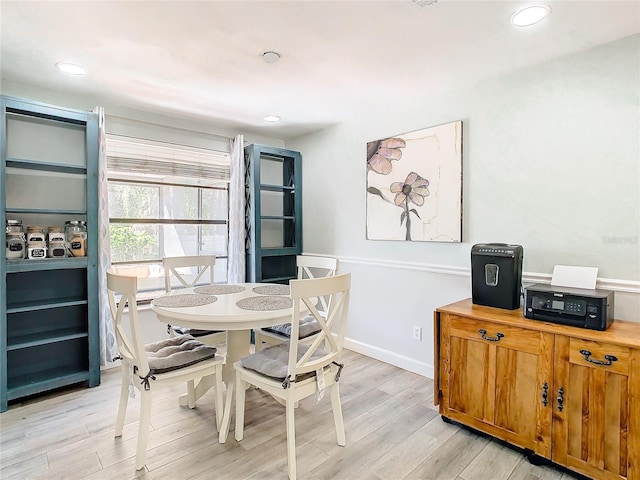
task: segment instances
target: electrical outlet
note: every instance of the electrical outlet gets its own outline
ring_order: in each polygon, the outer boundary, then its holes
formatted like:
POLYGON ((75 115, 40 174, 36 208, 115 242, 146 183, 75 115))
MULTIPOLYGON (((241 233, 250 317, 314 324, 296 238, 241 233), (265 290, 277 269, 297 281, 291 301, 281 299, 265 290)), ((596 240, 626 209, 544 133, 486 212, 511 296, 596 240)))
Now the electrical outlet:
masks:
POLYGON ((415 325, 413 327, 413 339, 418 341, 422 341, 422 327, 415 325))

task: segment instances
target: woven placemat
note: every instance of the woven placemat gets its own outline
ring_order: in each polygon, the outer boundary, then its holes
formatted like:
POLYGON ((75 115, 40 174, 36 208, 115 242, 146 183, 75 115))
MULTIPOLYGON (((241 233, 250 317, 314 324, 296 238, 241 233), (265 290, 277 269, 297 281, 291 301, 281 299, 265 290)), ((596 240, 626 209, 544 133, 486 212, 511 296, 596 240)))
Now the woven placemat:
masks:
POLYGON ((194 307, 213 303, 217 301, 217 297, 212 295, 194 294, 177 294, 175 295, 168 295, 157 298, 151 301, 154 306, 173 308, 180 307, 194 307))
POLYGON ((287 309, 292 307, 292 299, 288 297, 274 296, 258 296, 254 297, 250 297, 239 300, 236 304, 239 308, 247 310, 266 311, 287 309))
POLYGON ((290 295, 290 287, 287 285, 265 285, 263 286, 258 286, 253 288, 253 292, 258 294, 265 295, 290 295))
POLYGON ((194 292, 200 294, 220 295, 236 293, 244 291, 246 287, 238 285, 232 285, 223 284, 219 285, 214 285, 202 286, 194 288, 194 292))

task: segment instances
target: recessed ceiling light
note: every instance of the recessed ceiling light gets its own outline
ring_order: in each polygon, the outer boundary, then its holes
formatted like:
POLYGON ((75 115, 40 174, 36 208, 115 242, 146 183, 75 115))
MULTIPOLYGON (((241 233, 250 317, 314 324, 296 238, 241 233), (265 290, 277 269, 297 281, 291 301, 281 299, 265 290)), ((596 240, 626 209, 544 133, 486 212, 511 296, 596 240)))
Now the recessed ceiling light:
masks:
POLYGON ((529 26, 539 22, 547 16, 551 11, 550 7, 546 5, 534 5, 522 9, 513 14, 511 20, 514 25, 520 27, 529 26))
POLYGON ((280 56, 281 55, 276 52, 272 51, 266 51, 261 54, 261 56, 264 62, 269 63, 275 63, 279 60, 280 56))
POLYGON ((264 117, 264 120, 268 122, 276 122, 280 121, 280 117, 278 116, 272 115, 268 115, 264 117))
POLYGON ((82 67, 74 64, 63 62, 56 63, 56 67, 63 72, 73 75, 84 75, 88 72, 82 67))

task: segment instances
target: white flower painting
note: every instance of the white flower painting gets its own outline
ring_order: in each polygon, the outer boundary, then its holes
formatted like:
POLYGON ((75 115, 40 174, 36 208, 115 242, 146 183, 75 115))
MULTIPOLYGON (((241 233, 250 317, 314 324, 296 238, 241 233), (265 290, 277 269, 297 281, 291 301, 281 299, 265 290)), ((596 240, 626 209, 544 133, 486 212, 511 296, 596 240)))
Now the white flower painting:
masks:
POLYGON ((462 120, 444 124, 367 143, 367 239, 373 240, 435 241, 440 242, 462 242, 462 120))

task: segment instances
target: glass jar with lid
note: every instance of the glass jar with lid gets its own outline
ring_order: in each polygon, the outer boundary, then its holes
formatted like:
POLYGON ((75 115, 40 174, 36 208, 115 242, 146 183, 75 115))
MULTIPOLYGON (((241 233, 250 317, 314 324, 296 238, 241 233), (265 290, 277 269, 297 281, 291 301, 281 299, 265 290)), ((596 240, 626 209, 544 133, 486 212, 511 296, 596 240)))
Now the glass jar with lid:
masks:
POLYGON ((5 228, 6 236, 6 258, 10 260, 24 259, 25 253, 25 239, 22 222, 21 220, 7 219, 5 228))
POLYGON ((46 238, 44 228, 40 226, 27 226, 26 239, 27 243, 42 243, 46 241, 46 238))
POLYGON ((86 248, 87 230, 85 221, 75 220, 65 222, 65 234, 67 245, 71 254, 75 257, 82 257, 86 256, 86 248))
POLYGON ((66 237, 62 227, 54 226, 50 226, 52 227, 48 227, 47 240, 49 244, 53 243, 66 242, 66 237))
POLYGON ((6 232, 6 258, 9 260, 16 260, 24 259, 25 249, 25 243, 24 234, 20 231, 6 232))
POLYGON ((7 219, 6 221, 6 225, 5 230, 7 234, 12 233, 23 233, 23 225, 21 220, 7 219))

